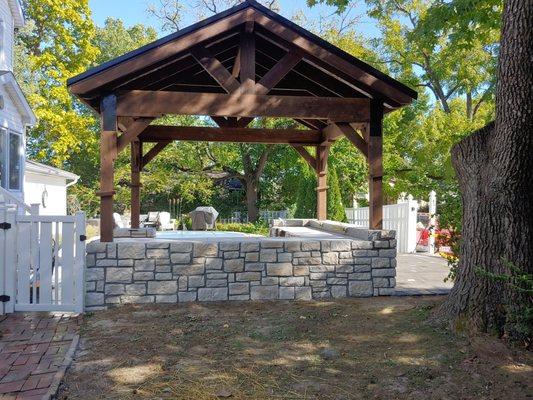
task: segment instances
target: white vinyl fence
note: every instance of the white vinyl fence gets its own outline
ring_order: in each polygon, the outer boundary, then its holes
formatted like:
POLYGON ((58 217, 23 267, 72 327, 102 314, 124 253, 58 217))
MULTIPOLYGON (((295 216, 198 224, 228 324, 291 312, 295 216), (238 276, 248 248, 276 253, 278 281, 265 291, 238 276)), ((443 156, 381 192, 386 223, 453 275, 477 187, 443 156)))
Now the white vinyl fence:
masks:
POLYGON ((85 235, 85 215, 81 212, 73 216, 20 215, 14 208, 0 207, 0 295, 4 295, 0 304, 0 314, 16 311, 65 311, 82 312, 84 303, 85 235))
MULTIPOLYGON (((417 201, 411 199, 407 200, 400 200, 398 204, 386 205, 383 208, 383 229, 396 230, 397 246, 398 253, 412 253, 416 251, 416 231, 418 204, 417 201)), ((345 212, 349 223, 365 228, 369 228, 369 210, 367 206, 360 208, 346 208, 345 212)))

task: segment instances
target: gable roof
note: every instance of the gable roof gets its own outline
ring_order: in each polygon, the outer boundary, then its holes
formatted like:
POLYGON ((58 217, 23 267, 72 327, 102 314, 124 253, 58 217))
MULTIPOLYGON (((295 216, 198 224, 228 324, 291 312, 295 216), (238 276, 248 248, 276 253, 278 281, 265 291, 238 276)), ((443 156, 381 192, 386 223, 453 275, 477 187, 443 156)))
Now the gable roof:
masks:
POLYGON ((100 96, 114 91, 139 89, 193 91, 216 91, 220 89, 190 55, 190 50, 201 42, 212 51, 227 69, 233 65, 237 56, 235 42, 241 27, 246 21, 254 21, 256 34, 259 41, 256 46, 260 54, 256 64, 259 72, 270 69, 293 46, 304 53, 304 62, 300 62, 292 74, 274 89, 279 91, 288 90, 301 95, 325 96, 381 98, 390 110, 409 104, 418 95, 415 91, 357 58, 340 49, 253 0, 249 0, 227 10, 91 69, 68 80, 67 84, 71 92, 98 111, 100 96), (180 68, 188 72, 181 74, 174 72, 180 68), (156 85, 162 81, 168 85, 156 85))
POLYGON ((12 71, 4 70, 0 70, 0 85, 2 85, 6 88, 6 92, 8 93, 20 114, 22 118, 23 123, 31 126, 36 124, 36 117, 21 89, 12 71))
POLYGON ((25 164, 25 171, 41 175, 61 177, 67 180, 76 181, 81 177, 73 173, 54 167, 31 160, 26 159, 25 164))

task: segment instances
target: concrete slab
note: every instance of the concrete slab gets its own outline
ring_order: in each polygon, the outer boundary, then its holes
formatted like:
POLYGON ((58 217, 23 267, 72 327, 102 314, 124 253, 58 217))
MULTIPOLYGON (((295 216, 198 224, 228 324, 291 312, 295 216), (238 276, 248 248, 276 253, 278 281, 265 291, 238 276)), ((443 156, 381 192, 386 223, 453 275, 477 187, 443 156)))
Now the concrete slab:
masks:
POLYGON ((453 282, 444 282, 444 278, 449 274, 449 268, 445 259, 437 255, 419 254, 397 254, 397 260, 396 295, 400 296, 438 294, 448 294, 453 286, 453 282))

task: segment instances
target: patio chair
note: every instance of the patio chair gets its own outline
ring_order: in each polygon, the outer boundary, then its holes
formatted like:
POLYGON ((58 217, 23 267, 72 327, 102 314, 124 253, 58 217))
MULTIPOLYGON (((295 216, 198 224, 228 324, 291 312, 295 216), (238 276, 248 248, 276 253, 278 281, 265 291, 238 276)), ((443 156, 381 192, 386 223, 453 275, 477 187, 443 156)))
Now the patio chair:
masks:
POLYGON ((120 214, 116 213, 113 213, 114 225, 117 228, 125 228, 125 225, 120 214))
POLYGON ((158 224, 159 212, 149 212, 146 220, 142 223, 142 227, 150 227, 157 228, 158 224))
POLYGON ((171 217, 170 213, 166 212, 159 212, 158 222, 159 222, 158 228, 162 231, 169 230, 174 230, 174 223, 175 221, 171 219, 171 217))

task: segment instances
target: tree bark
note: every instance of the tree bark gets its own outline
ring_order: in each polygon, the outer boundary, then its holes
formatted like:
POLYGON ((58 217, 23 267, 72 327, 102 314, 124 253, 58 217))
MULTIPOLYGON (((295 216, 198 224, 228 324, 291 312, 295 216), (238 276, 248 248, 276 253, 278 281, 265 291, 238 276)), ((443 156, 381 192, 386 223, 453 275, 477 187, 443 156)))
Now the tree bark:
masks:
POLYGON ((272 145, 267 145, 261 154, 255 166, 253 162, 250 153, 245 151, 245 149, 241 148, 244 171, 244 175, 243 179, 246 187, 246 204, 249 222, 256 222, 259 218, 259 208, 258 204, 259 188, 259 182, 266 166, 266 163, 273 147, 272 145))
POLYGON ((463 213, 462 241, 458 273, 454 286, 448 298, 438 311, 436 316, 445 318, 454 323, 465 322, 468 327, 477 331, 507 333, 513 322, 509 310, 516 305, 532 304, 531 296, 519 293, 508 284, 488 278, 478 272, 479 268, 497 274, 512 275, 506 263, 511 263, 525 273, 533 274, 533 60, 533 0, 510 0, 505 3, 504 9, 496 100, 496 120, 463 140, 452 149, 452 161, 457 174, 462 197, 463 213))

